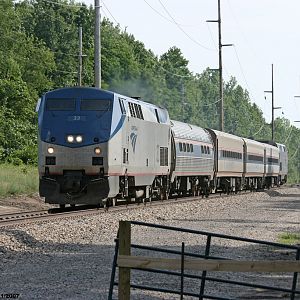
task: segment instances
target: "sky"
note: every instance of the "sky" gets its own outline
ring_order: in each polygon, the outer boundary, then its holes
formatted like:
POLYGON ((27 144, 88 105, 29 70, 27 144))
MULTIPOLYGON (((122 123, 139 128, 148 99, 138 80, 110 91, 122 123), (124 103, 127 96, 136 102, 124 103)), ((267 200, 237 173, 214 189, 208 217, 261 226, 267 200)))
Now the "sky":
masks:
MULTIPOLYGON (((235 77, 240 85, 249 91, 251 100, 260 107, 267 122, 271 122, 271 94, 263 92, 271 89, 271 65, 274 64, 274 93, 275 107, 283 107, 275 111, 275 117, 284 117, 290 120, 292 125, 300 128, 300 124, 293 121, 300 121, 300 98, 295 98, 294 95, 300 95, 300 0, 221 0, 222 38, 222 44, 234 44, 234 47, 223 47, 224 80, 228 81, 231 76, 235 77)), ((101 6, 101 17, 107 17, 115 24, 119 24, 121 29, 130 33, 138 40, 144 43, 145 47, 152 50, 156 55, 160 55, 168 51, 170 47, 175 46, 181 49, 183 55, 189 62, 189 69, 194 73, 200 73, 207 68, 218 68, 218 23, 207 23, 206 20, 214 20, 218 19, 217 0, 110 0, 100 0, 101 6)), ((94 4, 94 0, 81 0, 87 4, 94 4)))

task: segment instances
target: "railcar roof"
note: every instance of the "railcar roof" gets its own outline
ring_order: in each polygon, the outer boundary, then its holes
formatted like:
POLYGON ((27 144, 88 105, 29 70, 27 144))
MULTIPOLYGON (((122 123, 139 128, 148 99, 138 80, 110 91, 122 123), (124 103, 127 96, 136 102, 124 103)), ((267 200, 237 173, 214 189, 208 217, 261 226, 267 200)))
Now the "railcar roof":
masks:
POLYGON ((213 131, 216 135, 218 137, 230 138, 235 140, 242 141, 242 138, 238 136, 224 132, 212 129, 210 130, 213 131))
POLYGON ((208 132, 204 129, 200 127, 181 122, 179 121, 171 120, 171 126, 174 133, 175 137, 180 138, 187 139, 209 143, 213 143, 212 142, 211 138, 208 132))
POLYGON ((244 141, 248 144, 250 144, 263 148, 265 147, 263 143, 250 139, 246 138, 243 138, 244 141))

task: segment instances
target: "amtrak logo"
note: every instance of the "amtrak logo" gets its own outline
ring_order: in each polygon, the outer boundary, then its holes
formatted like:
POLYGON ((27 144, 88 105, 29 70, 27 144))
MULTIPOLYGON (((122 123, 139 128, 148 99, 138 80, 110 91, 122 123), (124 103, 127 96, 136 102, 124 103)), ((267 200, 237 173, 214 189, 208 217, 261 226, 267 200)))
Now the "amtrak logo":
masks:
POLYGON ((133 131, 130 135, 131 144, 133 148, 133 152, 135 152, 136 142, 137 138, 137 134, 134 132, 133 131))

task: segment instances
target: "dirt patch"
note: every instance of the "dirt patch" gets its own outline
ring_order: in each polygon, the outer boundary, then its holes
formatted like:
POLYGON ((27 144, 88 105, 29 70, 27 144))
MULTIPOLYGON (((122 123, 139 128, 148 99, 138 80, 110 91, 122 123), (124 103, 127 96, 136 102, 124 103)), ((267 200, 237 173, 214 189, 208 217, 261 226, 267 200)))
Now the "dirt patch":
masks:
POLYGON ((3 206, 18 208, 22 211, 28 211, 39 210, 48 209, 53 207, 57 207, 58 206, 47 204, 45 203, 43 198, 39 197, 38 193, 34 193, 36 194, 28 195, 23 195, 13 196, 2 198, 0 198, 0 205, 3 206))

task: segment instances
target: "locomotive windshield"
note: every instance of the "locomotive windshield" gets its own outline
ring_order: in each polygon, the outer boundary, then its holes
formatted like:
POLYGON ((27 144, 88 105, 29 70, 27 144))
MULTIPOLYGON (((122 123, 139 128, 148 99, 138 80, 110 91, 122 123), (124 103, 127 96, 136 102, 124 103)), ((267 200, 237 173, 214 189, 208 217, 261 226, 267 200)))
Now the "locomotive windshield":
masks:
POLYGON ((112 109, 112 101, 110 100, 91 99, 90 99, 82 99, 80 103, 80 110, 83 111, 111 111, 112 109))
MULTIPOLYGON (((112 116, 114 100, 114 93, 92 88, 73 87, 75 88, 67 88, 59 89, 46 93, 42 98, 42 107, 44 108, 39 110, 39 126, 41 141, 73 148, 80 147, 107 142, 111 136, 112 116), (68 142, 67 136, 79 137, 79 142, 68 142)), ((116 128, 120 118, 116 118, 114 125, 116 128)))
POLYGON ((48 98, 46 102, 46 110, 49 111, 74 111, 76 108, 76 103, 75 99, 60 99, 48 98))

